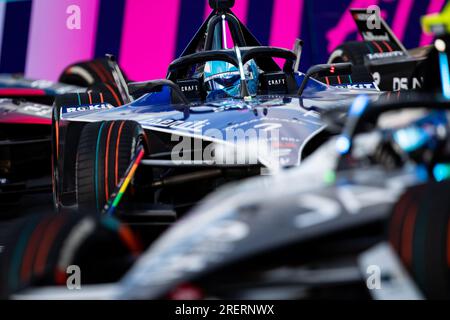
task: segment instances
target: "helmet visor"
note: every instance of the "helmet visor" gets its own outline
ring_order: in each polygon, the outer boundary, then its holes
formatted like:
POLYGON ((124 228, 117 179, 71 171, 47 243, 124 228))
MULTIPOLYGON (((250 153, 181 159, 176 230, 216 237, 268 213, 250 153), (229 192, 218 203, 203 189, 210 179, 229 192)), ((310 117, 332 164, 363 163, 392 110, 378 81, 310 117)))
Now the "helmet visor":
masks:
POLYGON ((231 71, 233 72, 226 72, 218 74, 205 78, 205 82, 206 90, 211 91, 227 89, 228 88, 239 85, 240 77, 239 72, 231 71))

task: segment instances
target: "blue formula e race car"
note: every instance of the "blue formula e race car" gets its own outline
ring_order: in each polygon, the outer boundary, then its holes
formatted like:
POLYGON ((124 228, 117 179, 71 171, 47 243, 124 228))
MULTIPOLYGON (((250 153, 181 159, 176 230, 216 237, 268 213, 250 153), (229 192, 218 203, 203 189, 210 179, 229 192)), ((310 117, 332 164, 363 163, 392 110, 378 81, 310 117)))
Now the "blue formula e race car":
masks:
POLYGON ((230 10, 234 1, 210 1, 213 11, 180 57, 170 64, 166 79, 128 84, 111 56, 112 71, 121 99, 127 103, 116 109, 105 100, 102 92, 68 94, 57 97, 53 115, 54 200, 58 210, 74 210, 112 214, 117 211, 132 220, 168 221, 172 220, 218 186, 226 182, 275 171, 297 165, 333 133, 319 115, 328 109, 346 110, 358 94, 364 93, 376 100, 381 93, 349 64, 319 65, 311 67, 306 74, 297 71, 301 50, 299 44, 294 52, 283 48, 262 46, 230 10), (350 89, 330 86, 313 78, 338 77, 344 82, 361 83, 363 89, 350 89), (226 33, 228 26, 233 42, 233 48, 227 48, 226 33), (277 63, 277 59, 285 61, 281 68, 277 63))

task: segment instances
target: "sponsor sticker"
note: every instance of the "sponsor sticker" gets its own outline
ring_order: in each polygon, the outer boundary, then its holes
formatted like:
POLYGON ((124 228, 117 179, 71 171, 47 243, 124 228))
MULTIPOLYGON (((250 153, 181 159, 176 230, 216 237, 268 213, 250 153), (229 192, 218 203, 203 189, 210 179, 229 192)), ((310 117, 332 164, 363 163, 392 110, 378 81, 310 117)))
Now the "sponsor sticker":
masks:
POLYGON ((140 123, 144 126, 154 126, 181 130, 195 132, 202 132, 202 130, 205 126, 209 125, 209 120, 193 121, 176 120, 170 119, 165 119, 157 118, 155 119, 148 119, 140 123))
POLYGON ((64 114, 68 114, 81 112, 101 110, 106 110, 115 108, 111 105, 106 103, 100 103, 102 104, 86 105, 81 105, 69 107, 63 107, 61 111, 63 115, 64 114))
POLYGON ((375 53, 367 54, 366 57, 370 60, 374 60, 386 58, 403 56, 405 55, 403 52, 399 51, 393 51, 391 52, 375 53))
POLYGON ((197 91, 199 90, 199 86, 197 85, 183 85, 181 86, 180 87, 181 91, 184 92, 190 92, 197 91))
POLYGON ((378 91, 379 89, 375 83, 356 83, 358 84, 353 84, 337 85, 333 86, 335 87, 343 89, 347 89, 364 90, 376 90, 378 91))

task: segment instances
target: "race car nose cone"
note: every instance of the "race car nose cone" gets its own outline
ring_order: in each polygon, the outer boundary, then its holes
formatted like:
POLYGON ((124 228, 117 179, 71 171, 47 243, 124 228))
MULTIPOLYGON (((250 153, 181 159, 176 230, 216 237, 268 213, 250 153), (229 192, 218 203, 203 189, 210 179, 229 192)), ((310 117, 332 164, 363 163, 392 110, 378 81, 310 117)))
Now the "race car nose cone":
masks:
POLYGON ((229 9, 233 7, 235 3, 235 0, 209 0, 209 4, 212 9, 217 10, 222 10, 229 9))

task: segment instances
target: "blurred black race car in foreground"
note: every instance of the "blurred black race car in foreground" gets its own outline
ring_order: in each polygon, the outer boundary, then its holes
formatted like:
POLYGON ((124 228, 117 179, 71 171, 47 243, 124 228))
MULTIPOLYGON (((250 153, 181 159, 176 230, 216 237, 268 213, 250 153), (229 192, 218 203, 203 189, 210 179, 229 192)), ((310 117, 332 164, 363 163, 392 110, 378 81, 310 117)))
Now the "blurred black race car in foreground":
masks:
POLYGON ((450 171, 449 114, 450 102, 444 98, 411 96, 372 104, 362 95, 353 105, 342 134, 323 145, 299 167, 284 171, 278 175, 254 178, 239 184, 227 186, 208 197, 190 214, 181 220, 141 255, 126 274, 116 283, 99 285, 110 280, 102 272, 107 270, 118 278, 137 251, 131 236, 126 246, 119 240, 120 255, 108 250, 96 257, 96 248, 118 236, 94 233, 95 223, 86 223, 87 218, 78 217, 77 230, 86 230, 88 241, 84 242, 62 221, 60 216, 29 220, 15 237, 26 241, 7 246, 2 262, 2 287, 4 296, 22 299, 203 299, 215 298, 236 299, 441 299, 450 297, 448 244, 450 215, 450 203, 448 199, 450 171), (66 289, 64 271, 70 265, 79 265, 88 279, 79 291, 66 289), (45 244, 50 236, 56 239, 48 249, 33 246, 33 241, 45 227, 53 225, 56 234, 43 236, 41 242, 45 244), (92 269, 96 262, 116 256, 117 268, 92 269), (42 268, 30 267, 41 262, 42 268))
POLYGON ((440 72, 439 68, 441 51, 449 55, 450 50, 449 45, 450 4, 448 4, 441 14, 430 15, 422 18, 422 25, 425 32, 435 34, 439 49, 434 45, 426 46, 407 50, 398 39, 378 12, 370 9, 352 9, 351 12, 363 40, 357 41, 345 42, 334 50, 329 57, 328 63, 350 62, 355 66, 364 67, 369 71, 378 87, 383 91, 414 90, 433 92, 441 91, 441 82, 438 76, 440 72), (444 41, 448 45, 441 45, 444 41))
POLYGON ((230 186, 208 198, 188 217, 159 239, 121 281, 118 298, 181 298, 194 291, 199 298, 255 299, 374 298, 387 299, 450 298, 448 254, 449 192, 450 131, 448 113, 450 105, 449 100, 430 98, 415 98, 366 106, 367 99, 363 97, 356 101, 349 113, 349 118, 342 134, 319 149, 299 168, 278 176, 259 178, 237 185, 230 186), (309 181, 305 186, 301 181, 309 181))

